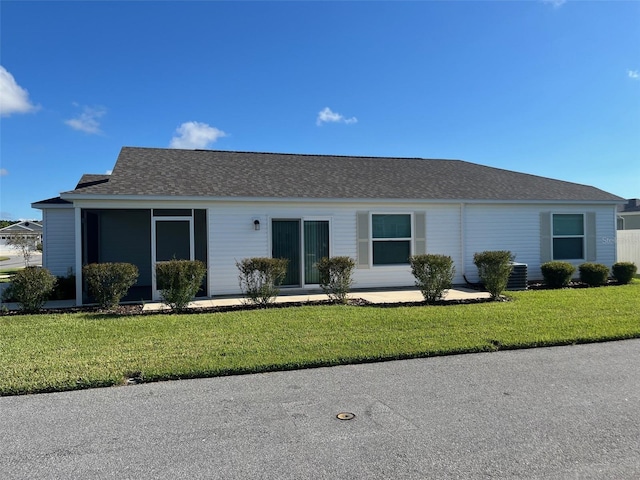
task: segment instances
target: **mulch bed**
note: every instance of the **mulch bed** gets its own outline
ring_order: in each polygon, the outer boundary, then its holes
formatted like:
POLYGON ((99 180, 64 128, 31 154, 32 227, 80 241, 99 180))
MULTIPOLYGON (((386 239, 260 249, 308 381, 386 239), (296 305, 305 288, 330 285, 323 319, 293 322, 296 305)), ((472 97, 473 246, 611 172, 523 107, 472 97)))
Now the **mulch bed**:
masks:
MULTIPOLYGON (((143 311, 144 304, 122 304, 112 310, 103 310, 96 306, 78 306, 62 308, 44 308, 35 314, 94 313, 104 315, 120 316, 174 314, 171 310, 165 310, 143 311)), ((218 313, 236 311, 247 311, 267 308, 272 309, 308 306, 335 305, 336 301, 324 300, 297 302, 273 303, 266 306, 249 304, 225 306, 189 308, 179 313, 185 314, 218 313)), ((429 305, 442 306, 484 303, 495 301, 489 298, 449 300, 443 300, 430 304, 423 302, 403 302, 373 303, 360 298, 355 298, 347 300, 349 306, 392 308, 425 306, 429 305)), ((549 288, 543 282, 529 282, 528 290, 545 290, 549 288)), ((566 288, 593 288, 581 282, 573 281, 566 288)), ((21 311, 6 311, 0 311, 0 316, 21 315, 21 311)), ((606 286, 616 286, 621 284, 614 280, 609 280, 606 286)), ((481 291, 485 291, 479 285, 473 284, 472 288, 481 291)), ((502 296, 499 301, 511 301, 508 297, 502 296)), ((358 294, 354 291, 353 296, 358 294)))

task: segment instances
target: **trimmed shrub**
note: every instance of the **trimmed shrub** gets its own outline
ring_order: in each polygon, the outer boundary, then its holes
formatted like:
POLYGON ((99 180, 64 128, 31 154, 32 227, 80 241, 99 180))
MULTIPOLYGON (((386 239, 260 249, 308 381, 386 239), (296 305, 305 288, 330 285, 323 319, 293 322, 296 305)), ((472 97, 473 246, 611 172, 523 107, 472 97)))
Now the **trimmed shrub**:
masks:
POLYGON ((420 290, 424 298, 427 303, 434 303, 443 298, 446 291, 451 288, 455 270, 453 259, 449 256, 433 254, 412 255, 409 259, 411 267, 411 271, 416 280, 415 284, 420 290))
POLYGON ((515 257, 510 251, 485 251, 483 252, 476 252, 473 259, 474 263, 478 269, 478 274, 484 285, 486 290, 490 293, 492 299, 498 299, 507 286, 510 274, 513 268, 512 263, 515 257))
POLYGON ((56 284, 51 294, 50 298, 54 300, 66 300, 75 299, 76 295, 76 277, 70 268, 66 276, 58 276, 56 284))
POLYGON ((138 277, 138 269, 135 265, 128 263, 95 263, 83 266, 83 275, 87 285, 89 294, 93 296, 100 308, 110 310, 115 308, 127 293, 130 287, 134 285, 138 277))
POLYGON ((235 261, 240 273, 238 278, 241 290, 249 302, 258 305, 265 306, 274 301, 279 292, 279 286, 286 275, 288 260, 280 258, 255 257, 243 259, 239 262, 235 261))
POLYGON ((196 260, 181 260, 173 259, 169 261, 160 262, 156 264, 156 276, 158 288, 160 292, 162 301, 174 311, 181 311, 187 308, 188 304, 195 296, 199 290, 206 272, 206 266, 202 261, 196 260))
POLYGON ((588 262, 579 265, 580 281, 592 287, 606 285, 609 274, 609 269, 606 265, 588 262))
POLYGON ((612 267, 612 273, 617 282, 621 284, 628 284, 633 279, 637 272, 637 267, 634 263, 630 262, 616 262, 612 267))
POLYGON ((556 289, 568 286, 576 269, 571 263, 563 261, 550 261, 541 265, 541 269, 545 284, 550 288, 556 289))
POLYGON ((26 313, 38 312, 48 298, 54 287, 56 282, 56 277, 50 273, 47 269, 40 267, 30 266, 16 272, 12 278, 11 284, 3 293, 3 301, 10 299, 17 302, 21 310, 26 313))
POLYGON ((316 264, 320 274, 320 285, 324 292, 330 299, 339 303, 346 303, 348 294, 353 284, 352 273, 356 265, 354 260, 347 256, 339 256, 330 258, 326 257, 323 258, 316 264))

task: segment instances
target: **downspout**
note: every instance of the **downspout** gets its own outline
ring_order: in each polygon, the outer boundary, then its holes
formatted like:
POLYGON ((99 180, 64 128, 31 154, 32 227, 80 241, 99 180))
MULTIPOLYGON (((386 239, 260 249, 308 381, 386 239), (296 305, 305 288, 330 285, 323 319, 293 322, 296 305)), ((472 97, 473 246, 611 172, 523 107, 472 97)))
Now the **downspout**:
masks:
POLYGON ((466 278, 465 263, 466 263, 465 256, 465 246, 464 227, 465 205, 464 203, 460 203, 460 225, 459 229, 460 237, 461 269, 461 273, 466 282, 466 278))

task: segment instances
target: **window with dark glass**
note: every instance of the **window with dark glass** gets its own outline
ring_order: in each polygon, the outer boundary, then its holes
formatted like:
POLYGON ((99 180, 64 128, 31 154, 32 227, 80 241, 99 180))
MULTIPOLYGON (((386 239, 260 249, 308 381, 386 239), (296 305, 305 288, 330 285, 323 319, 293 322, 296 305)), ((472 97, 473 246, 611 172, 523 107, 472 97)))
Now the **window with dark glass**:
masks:
POLYGON ((372 214, 372 233, 373 265, 397 265, 408 264, 411 253, 411 214, 372 214))
POLYGON ((584 218, 584 214, 555 214, 552 216, 553 256, 553 260, 573 260, 584 259, 584 247, 585 239, 584 218))

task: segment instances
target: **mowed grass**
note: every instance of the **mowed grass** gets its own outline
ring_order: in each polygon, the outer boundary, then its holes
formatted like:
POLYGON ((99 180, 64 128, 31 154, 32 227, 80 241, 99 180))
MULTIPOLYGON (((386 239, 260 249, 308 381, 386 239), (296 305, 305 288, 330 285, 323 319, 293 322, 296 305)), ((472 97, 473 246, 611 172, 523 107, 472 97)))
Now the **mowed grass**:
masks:
POLYGON ((640 280, 630 285, 568 290, 511 292, 512 301, 464 305, 395 307, 311 306, 200 314, 124 316, 95 314, 17 315, 0 317, 0 396, 124 384, 130 376, 147 381, 214 376, 472 352, 601 341, 640 337, 640 280))

